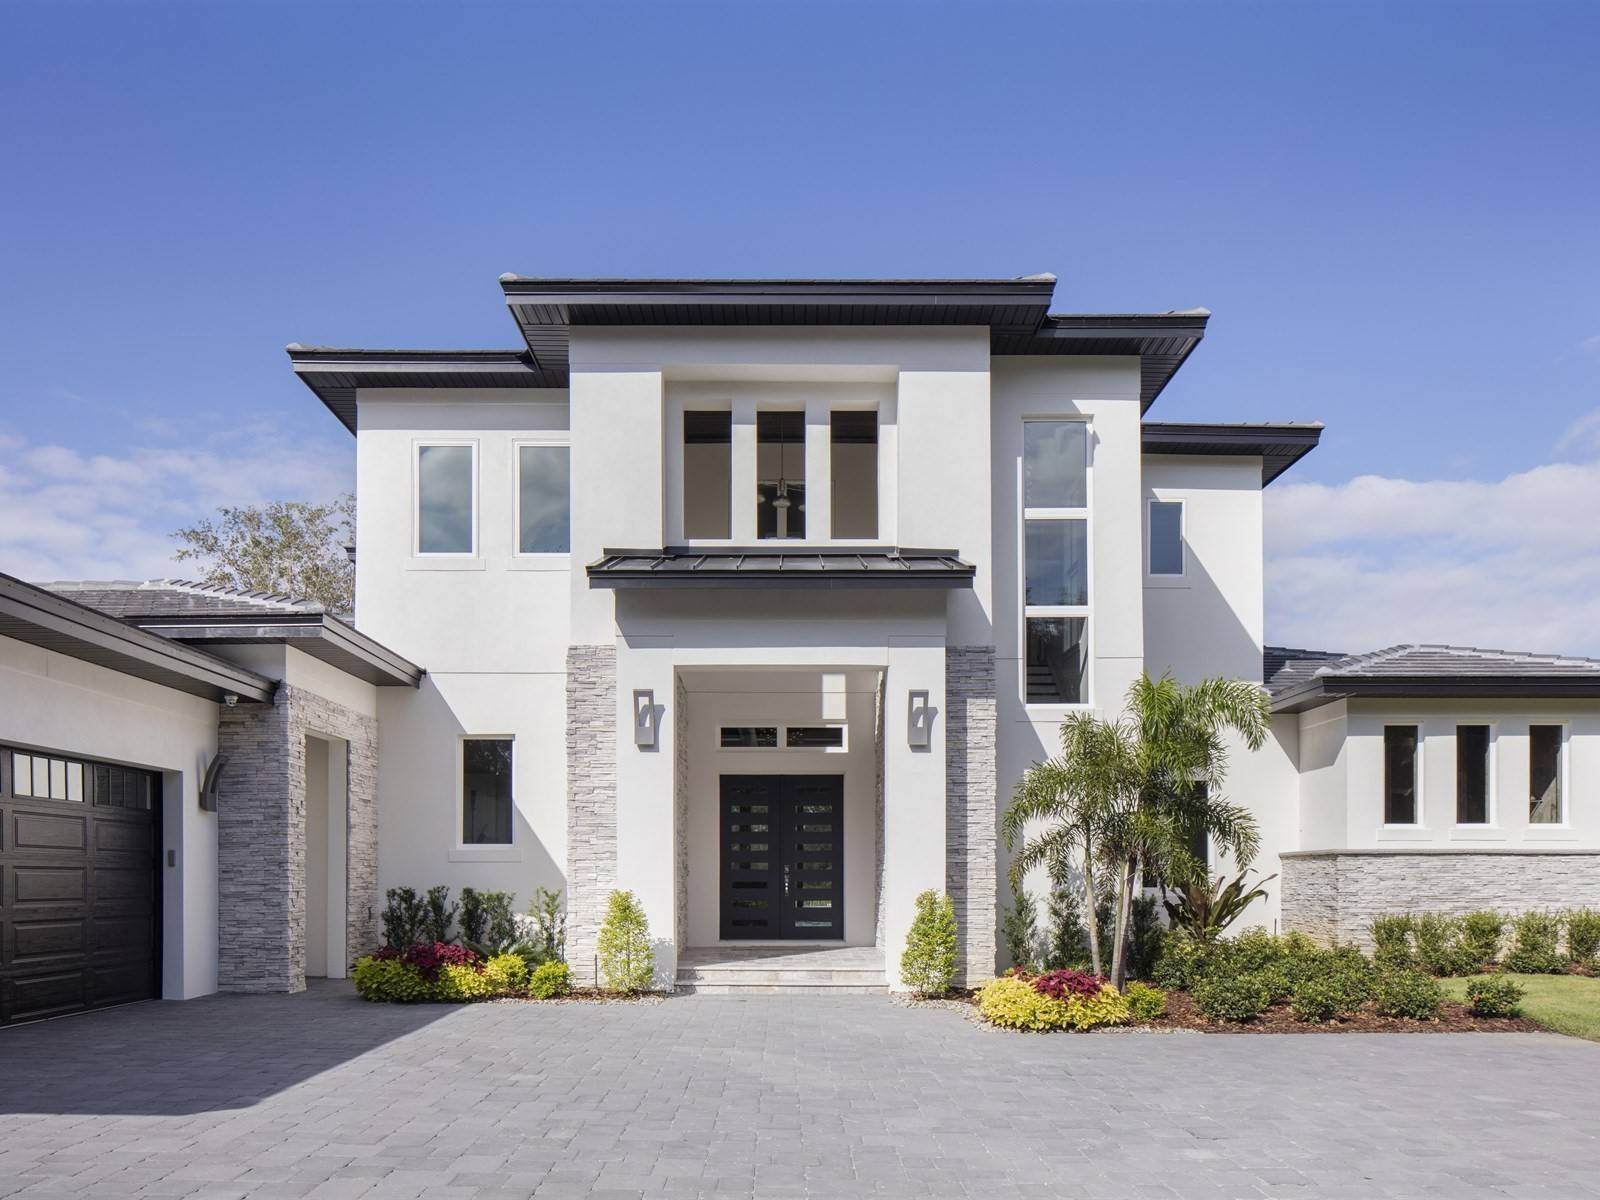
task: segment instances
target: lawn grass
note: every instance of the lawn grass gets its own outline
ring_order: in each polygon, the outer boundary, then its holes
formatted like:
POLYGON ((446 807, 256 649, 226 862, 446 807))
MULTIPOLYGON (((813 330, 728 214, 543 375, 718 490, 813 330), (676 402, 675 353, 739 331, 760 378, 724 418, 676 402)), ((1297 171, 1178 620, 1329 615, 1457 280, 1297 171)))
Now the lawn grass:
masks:
MULTIPOLYGON (((1508 975, 1524 988, 1523 1015, 1553 1031, 1600 1042, 1600 977, 1586 977, 1571 975, 1508 975)), ((1447 997, 1464 1001, 1468 978, 1440 979, 1447 997)))

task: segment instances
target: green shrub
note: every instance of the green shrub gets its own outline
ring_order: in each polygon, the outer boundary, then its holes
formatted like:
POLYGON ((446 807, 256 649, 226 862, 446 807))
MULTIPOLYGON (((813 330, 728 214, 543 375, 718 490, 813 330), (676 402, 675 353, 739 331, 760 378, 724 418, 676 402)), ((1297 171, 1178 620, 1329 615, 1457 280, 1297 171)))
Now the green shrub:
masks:
POLYGON ((1129 978, 1150 979, 1161 952, 1164 929, 1158 915, 1156 896, 1143 894, 1134 900, 1131 909, 1127 971, 1129 978))
POLYGON ((1370 931, 1374 947, 1373 959, 1380 968, 1406 967, 1414 965, 1415 960, 1410 941, 1414 919, 1408 914, 1391 914, 1375 918, 1371 924, 1370 931))
POLYGON ((1443 999, 1442 989, 1434 978, 1414 968, 1398 968, 1382 972, 1376 977, 1373 993, 1376 1011, 1381 1015, 1431 1021, 1437 1016, 1443 999))
POLYGON ((1006 1028, 1039 1031, 1065 1029, 1085 1030, 1105 1025, 1126 1023, 1131 1017, 1128 1000, 1106 984, 1090 997, 1070 994, 1061 999, 1040 993, 1028 978, 1017 976, 1003 976, 985 984, 978 994, 979 1013, 990 1023, 1006 1028))
POLYGON ((1087 966, 1090 960, 1087 931, 1082 920, 1082 905, 1078 890, 1065 878, 1053 878, 1047 902, 1047 921, 1043 944, 1037 957, 1047 970, 1078 969, 1087 966))
POLYGON ((525 958, 535 960, 529 963, 530 969, 542 962, 556 959, 565 960, 566 917, 562 894, 559 889, 553 891, 542 887, 537 887, 529 909, 528 919, 532 926, 532 950, 523 954, 525 958))
POLYGON ((537 999, 549 999, 567 994, 571 987, 569 966, 565 962, 551 959, 539 964, 527 978, 527 993, 537 999))
POLYGON ((418 940, 426 942, 445 943, 452 941, 450 933, 458 911, 458 906, 449 902, 449 888, 444 885, 436 885, 428 890, 425 898, 421 932, 418 940))
POLYGON ((1560 973, 1566 969, 1567 959, 1558 950, 1561 922, 1558 914, 1542 911, 1528 911, 1513 919, 1513 949, 1505 958, 1502 965, 1506 971, 1523 974, 1560 973))
POLYGON ((654 954, 651 946, 647 919, 640 903, 631 891, 616 890, 610 894, 605 918, 598 936, 598 955, 601 981, 610 989, 629 994, 650 990, 654 981, 654 954))
POLYGON ((1105 1025, 1127 1024, 1131 1016, 1129 1002, 1116 989, 1108 984, 1093 996, 1070 995, 1066 1000, 1068 1022, 1074 1029, 1085 1030, 1105 1025))
POLYGON ((1587 908, 1569 909, 1564 915, 1567 934, 1568 955, 1573 962, 1581 964, 1593 964, 1600 953, 1600 911, 1587 908))
POLYGON ((1166 993, 1159 988, 1135 981, 1128 984, 1124 993, 1131 1019, 1137 1022, 1148 1022, 1156 1020, 1165 1015, 1167 1004, 1166 993))
POLYGON ((1163 936, 1161 952, 1152 971, 1152 979, 1159 987, 1169 990, 1190 991, 1203 974, 1208 955, 1207 948, 1180 931, 1170 930, 1163 936))
POLYGON ((1305 1021, 1327 1021, 1353 1012, 1369 999, 1372 991, 1371 967, 1363 954, 1353 947, 1343 947, 1314 954, 1304 953, 1294 964, 1300 967, 1300 975, 1293 983, 1290 1002, 1294 1016, 1305 1021))
POLYGON ((1259 929, 1251 929, 1233 938, 1215 942, 1202 972, 1206 979, 1223 976, 1249 976, 1268 989, 1268 1003, 1287 997, 1292 989, 1290 951, 1281 940, 1259 929))
POLYGON ((1275 982, 1260 973, 1235 973, 1220 971, 1204 976, 1193 989, 1192 996, 1197 1008, 1211 1020, 1241 1022, 1253 1019, 1266 1009, 1273 1001, 1275 982))
POLYGON ((1506 915, 1494 910, 1479 910, 1465 915, 1462 919, 1462 943, 1470 952, 1474 965, 1474 970, 1480 970, 1498 961, 1506 923, 1506 915))
POLYGON ((482 967, 483 976, 490 981, 498 995, 520 994, 526 989, 529 973, 525 960, 519 954, 509 952, 490 956, 482 967))
POLYGON ((1037 912, 1034 897, 1024 889, 1013 884, 1010 904, 1005 913, 1002 923, 1002 933, 1008 955, 1015 966, 1030 970, 1035 966, 1039 940, 1037 912))
POLYGON ((402 952, 417 942, 423 940, 423 929, 426 912, 425 902, 419 898, 414 890, 408 887, 388 888, 386 895, 386 905, 381 918, 386 945, 390 948, 402 952))
POLYGON ((461 890, 459 922, 462 942, 487 958, 505 952, 518 944, 519 936, 513 908, 514 893, 499 891, 480 892, 470 887, 461 890))
POLYGON ((1329 975, 1311 975, 1295 985, 1290 1001, 1290 1008, 1296 1018, 1302 1021, 1315 1022, 1329 1021, 1352 1010, 1346 1002, 1346 997, 1335 976, 1329 975))
POLYGON ((434 985, 434 999, 450 1003, 462 1003, 490 999, 500 994, 493 979, 477 967, 448 963, 440 966, 438 977, 434 985))
POLYGON ((412 1003, 426 1001, 432 998, 430 985, 415 967, 397 958, 381 958, 366 956, 357 961, 352 972, 357 993, 362 999, 373 1002, 412 1003))
POLYGON ((1438 976, 1455 976, 1476 973, 1484 965, 1477 951, 1464 940, 1464 924, 1461 918, 1444 914, 1428 912, 1413 916, 1413 934, 1416 946, 1416 964, 1429 973, 1438 976))
POLYGON ((1521 1003, 1524 993, 1523 988, 1513 980, 1499 975, 1493 975, 1482 978, 1470 980, 1465 990, 1471 1011, 1474 1015, 1490 1017, 1515 1017, 1521 1014, 1521 1003))
POLYGON ((901 981, 920 996, 942 996, 948 992, 956 970, 958 954, 958 932, 953 906, 948 897, 931 889, 917 895, 915 916, 908 934, 900 965, 901 981))

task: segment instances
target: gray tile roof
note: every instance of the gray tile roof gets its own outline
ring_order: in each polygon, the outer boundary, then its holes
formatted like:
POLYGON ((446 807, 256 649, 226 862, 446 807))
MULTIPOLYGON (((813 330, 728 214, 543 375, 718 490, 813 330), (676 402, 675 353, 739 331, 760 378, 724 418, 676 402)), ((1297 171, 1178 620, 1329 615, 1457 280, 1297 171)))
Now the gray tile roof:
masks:
POLYGON ((273 617, 291 613, 324 613, 322 604, 277 593, 238 589, 174 579, 142 581, 53 581, 38 586, 119 619, 134 621, 150 618, 196 617, 273 617))
POLYGON ((1356 655, 1268 646, 1264 651, 1264 684, 1276 702, 1301 701, 1320 692, 1331 698, 1342 695, 1438 696, 1465 695, 1529 696, 1546 695, 1600 695, 1600 660, 1574 656, 1434 644, 1403 644, 1356 655))
POLYGON ((714 551, 671 547, 658 550, 609 550, 586 570, 593 586, 606 587, 820 586, 971 587, 976 568, 960 559, 954 551, 881 547, 852 550, 824 549, 729 548, 714 551))

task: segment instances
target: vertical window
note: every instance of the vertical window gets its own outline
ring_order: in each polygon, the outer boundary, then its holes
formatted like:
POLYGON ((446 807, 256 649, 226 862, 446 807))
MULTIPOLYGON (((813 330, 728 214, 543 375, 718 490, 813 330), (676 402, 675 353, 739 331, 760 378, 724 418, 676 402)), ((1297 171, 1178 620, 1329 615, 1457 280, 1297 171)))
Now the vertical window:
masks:
POLYGON ((876 411, 837 411, 830 414, 831 537, 846 539, 875 539, 878 535, 878 419, 876 411))
POLYGON ((1563 727, 1558 725, 1531 725, 1529 731, 1530 782, 1530 801, 1529 818, 1530 824, 1561 824, 1565 822, 1562 770, 1563 727))
POLYGON ((797 411, 757 413, 757 535, 759 539, 800 539, 806 537, 805 486, 806 456, 805 413, 797 411))
POLYGON ((1184 505, 1182 501, 1151 500, 1148 505, 1148 574, 1152 576, 1178 577, 1185 575, 1185 552, 1183 536, 1184 505))
POLYGON ((418 447, 417 470, 417 553, 422 554, 473 554, 475 550, 475 447, 470 445, 424 445, 418 447))
POLYGON ((463 742, 463 844, 512 844, 513 793, 512 788, 512 741, 508 739, 474 739, 463 742))
POLYGON ((731 489, 732 465, 731 413, 726 411, 685 411, 684 418, 683 498, 684 502, 684 537, 691 539, 726 539, 731 537, 731 489))
POLYGON ((570 549, 570 448, 566 446, 544 445, 519 445, 518 450, 518 552, 522 554, 567 553, 570 549))
POLYGON ((1460 825, 1485 824, 1490 822, 1491 750, 1491 731, 1488 725, 1457 725, 1456 733, 1456 823, 1460 825))
POLYGON ((1038 420, 1023 423, 1023 590, 1024 694, 1029 704, 1079 704, 1088 702, 1089 553, 1088 548, 1088 426, 1082 421, 1038 420))
POLYGON ((1385 792, 1384 823, 1390 825, 1414 825, 1419 823, 1418 792, 1418 759, 1419 729, 1416 725, 1384 726, 1384 782, 1385 792))

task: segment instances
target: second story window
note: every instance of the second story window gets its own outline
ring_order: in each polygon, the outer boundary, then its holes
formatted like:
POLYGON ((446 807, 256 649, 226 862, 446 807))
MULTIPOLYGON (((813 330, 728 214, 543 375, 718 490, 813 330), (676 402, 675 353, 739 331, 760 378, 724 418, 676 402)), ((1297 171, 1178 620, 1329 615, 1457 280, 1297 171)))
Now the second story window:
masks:
POLYGON ((570 448, 566 446, 519 444, 517 449, 518 503, 518 554, 564 554, 570 551, 570 448))
POLYGON ((1157 577, 1182 577, 1185 573, 1184 524, 1184 506, 1182 501, 1151 500, 1148 504, 1148 547, 1147 574, 1157 577))
POLYGON ((1088 497, 1088 427, 1085 422, 1069 420, 1028 420, 1023 426, 1023 656, 1025 701, 1030 704, 1082 704, 1088 702, 1090 610, 1088 497))
POLYGON ((685 411, 684 416, 683 501, 684 536, 690 539, 728 539, 731 535, 731 492, 732 462, 731 413, 727 411, 685 411))
POLYGON ((870 540, 878 538, 878 417, 876 411, 836 411, 831 414, 830 446, 831 538, 870 540))
POLYGON ((473 555, 476 549, 476 446, 468 443, 421 445, 417 447, 416 474, 416 554, 473 555))
POLYGON ((757 412, 757 477, 758 485, 756 530, 758 539, 803 539, 806 535, 806 434, 805 415, 803 411, 757 412))

